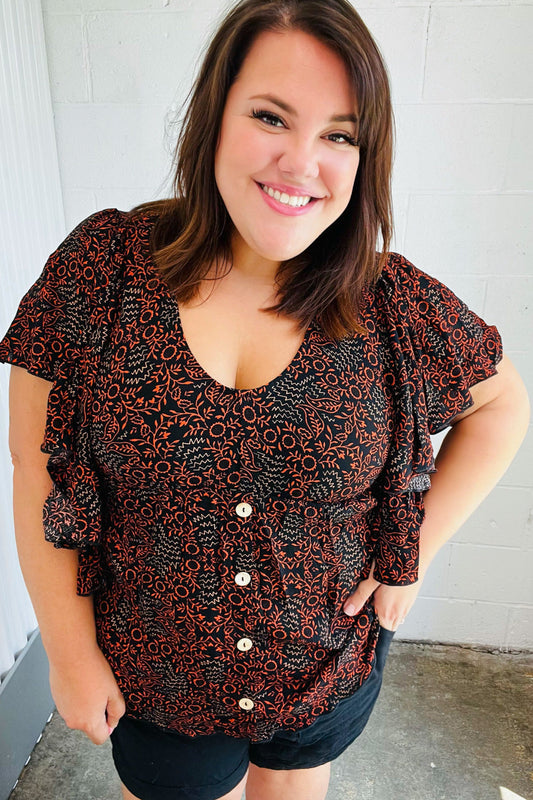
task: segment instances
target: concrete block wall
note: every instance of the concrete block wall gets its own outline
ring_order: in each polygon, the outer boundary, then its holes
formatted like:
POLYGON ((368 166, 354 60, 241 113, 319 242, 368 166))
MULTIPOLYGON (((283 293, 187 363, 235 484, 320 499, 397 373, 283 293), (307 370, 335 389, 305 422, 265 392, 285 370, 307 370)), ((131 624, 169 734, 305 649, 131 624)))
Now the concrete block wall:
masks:
MULTIPOLYGON (((533 395, 532 323, 533 165, 529 146, 533 137, 532 68, 530 37, 533 21, 532 4, 499 1, 367 0, 357 7, 381 47, 391 74, 397 129, 397 150, 394 179, 396 226, 395 247, 422 268, 445 282, 484 318, 500 327, 506 350, 522 372, 533 395)), ((42 0, 67 228, 99 207, 127 207, 165 194, 175 133, 175 114, 188 89, 201 48, 227 3, 209 0, 42 0)), ((483 645, 496 648, 533 648, 533 479, 532 432, 501 484, 438 556, 415 607, 401 630, 402 638, 483 645)))

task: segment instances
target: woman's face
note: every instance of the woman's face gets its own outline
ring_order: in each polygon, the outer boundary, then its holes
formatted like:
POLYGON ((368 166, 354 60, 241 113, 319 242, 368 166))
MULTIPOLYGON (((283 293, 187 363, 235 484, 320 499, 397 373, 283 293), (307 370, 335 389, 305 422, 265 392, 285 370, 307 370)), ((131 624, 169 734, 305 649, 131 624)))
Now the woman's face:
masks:
POLYGON ((357 135, 357 106, 345 67, 338 56, 311 35, 298 31, 262 33, 255 41, 227 97, 215 161, 215 177, 219 191, 235 227, 233 242, 234 255, 238 258, 256 257, 277 263, 300 254, 330 225, 343 213, 350 199, 359 161, 359 149, 355 143, 357 135))

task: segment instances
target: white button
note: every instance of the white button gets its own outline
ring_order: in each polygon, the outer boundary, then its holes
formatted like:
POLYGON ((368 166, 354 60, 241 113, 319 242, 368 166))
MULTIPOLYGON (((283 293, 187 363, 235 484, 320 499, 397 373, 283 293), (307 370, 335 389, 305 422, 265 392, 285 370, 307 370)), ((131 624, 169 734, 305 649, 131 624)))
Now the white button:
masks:
POLYGON ((241 698, 239 701, 239 705, 242 710, 249 711, 253 709, 254 707, 254 703, 251 699, 247 698, 241 698))
POLYGON ((240 572, 235 575, 235 583, 241 586, 247 586, 251 581, 251 575, 246 572, 240 572))
POLYGON ((236 506, 236 512, 239 517, 244 518, 249 517, 252 513, 252 507, 249 503, 243 502, 236 506))
POLYGON ((245 652, 249 650, 253 647, 253 643, 251 639, 244 637, 237 642, 237 647, 239 651, 245 652))

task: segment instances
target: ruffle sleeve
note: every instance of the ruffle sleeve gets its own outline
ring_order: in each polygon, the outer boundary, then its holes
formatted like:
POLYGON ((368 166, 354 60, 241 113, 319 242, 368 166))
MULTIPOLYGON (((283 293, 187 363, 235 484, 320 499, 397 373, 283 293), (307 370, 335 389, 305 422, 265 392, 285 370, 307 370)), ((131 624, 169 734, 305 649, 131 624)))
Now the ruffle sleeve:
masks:
POLYGON ((417 580, 419 531, 424 517, 423 494, 431 485, 430 476, 435 470, 431 436, 449 426, 454 418, 473 404, 470 387, 496 373, 496 366, 502 357, 502 344, 497 328, 488 325, 440 282, 419 270, 400 255, 391 254, 373 295, 371 324, 383 344, 386 374, 386 387, 393 400, 394 424, 388 460, 376 486, 381 498, 377 540, 375 576, 382 583, 404 586, 417 580))
POLYGON ((22 299, 15 317, 0 345, 0 360, 20 367, 52 383, 49 395, 44 439, 40 449, 49 455, 47 467, 53 483, 51 491, 44 504, 43 517, 45 538, 59 548, 74 548, 79 550, 78 594, 89 594, 97 589, 103 582, 100 557, 103 503, 98 476, 91 454, 90 429, 90 406, 100 352, 106 340, 117 292, 117 274, 120 251, 117 242, 117 224, 120 211, 106 210, 93 215, 76 227, 49 258, 41 275, 22 299))

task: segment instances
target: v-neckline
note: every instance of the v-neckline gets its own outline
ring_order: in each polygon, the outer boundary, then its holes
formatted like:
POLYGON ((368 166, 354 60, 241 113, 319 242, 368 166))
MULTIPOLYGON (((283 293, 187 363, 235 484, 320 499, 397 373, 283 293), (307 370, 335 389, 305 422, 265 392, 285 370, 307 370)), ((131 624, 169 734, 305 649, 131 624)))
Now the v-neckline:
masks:
POLYGON ((173 298, 177 314, 177 322, 178 332, 185 350, 189 359, 196 369, 202 373, 211 382, 222 390, 235 394, 241 395, 259 393, 266 391, 283 379, 300 361, 304 357, 311 331, 314 326, 312 322, 306 329, 303 339, 294 355, 284 369, 276 376, 269 381, 256 387, 242 388, 229 386, 219 381, 208 373, 206 369, 202 366, 194 354, 188 342, 184 332, 179 305, 176 299, 166 284, 165 284, 168 294, 173 298))
POLYGON ((190 347, 184 332, 179 305, 176 297, 159 271, 151 253, 149 241, 146 241, 146 255, 152 274, 156 276, 163 291, 174 306, 176 314, 177 329, 187 356, 197 372, 202 372, 206 379, 223 391, 238 395, 250 395, 259 394, 271 388, 286 377, 301 361, 305 356, 311 334, 316 327, 316 323, 313 319, 306 329, 301 343, 291 360, 281 372, 269 381, 256 387, 244 388, 231 387, 219 381, 209 374, 205 368, 201 365, 190 347))

